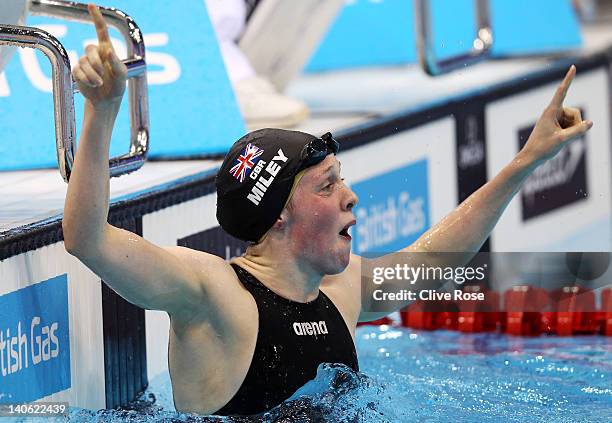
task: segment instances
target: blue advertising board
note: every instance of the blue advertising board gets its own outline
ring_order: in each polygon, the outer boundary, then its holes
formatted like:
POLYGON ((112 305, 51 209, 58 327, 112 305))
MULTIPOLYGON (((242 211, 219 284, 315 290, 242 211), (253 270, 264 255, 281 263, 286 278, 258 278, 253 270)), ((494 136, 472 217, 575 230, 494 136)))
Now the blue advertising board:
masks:
POLYGON ((581 47, 582 41, 580 26, 572 5, 572 0, 540 0, 536 1, 528 0, 491 0, 491 24, 494 31, 495 40, 493 45, 492 54, 499 57, 516 55, 558 52, 581 47))
MULTIPOLYGON (((245 133, 245 127, 232 90, 203 0, 187 0, 176 2, 151 2, 144 0, 98 0, 98 5, 117 7, 133 17, 144 35, 148 75, 150 123, 150 157, 172 157, 225 152, 234 141, 245 133)), ((18 49, 0 77, 0 170, 53 167, 57 166, 56 158, 53 107, 51 91, 51 66, 43 54, 32 49, 18 49)), ((26 25, 40 27, 55 35, 68 51, 73 65, 83 53, 86 45, 97 42, 93 25, 31 15, 26 25)), ((126 93, 113 135, 111 155, 115 156, 127 152, 129 147, 129 118, 126 93)), ((82 121, 83 97, 78 93, 74 98, 78 132, 82 121)), ((120 58, 125 50, 123 39, 117 30, 111 29, 111 34, 120 58)))
POLYGON ((406 247, 412 243, 430 227, 428 183, 428 161, 424 159, 380 175, 375 176, 352 185, 351 189, 359 196, 359 202, 353 211, 358 222, 352 232, 353 240, 353 251, 357 254, 373 254, 394 252, 406 247))
POLYGON ((0 403, 14 403, 29 402, 44 397, 71 387, 70 352, 67 275, 64 274, 8 294, 0 296, 0 403))
MULTIPOLYGON (((396 65, 417 62, 417 55, 414 6, 414 0, 348 0, 305 69, 312 72, 364 66, 396 65)), ((492 52, 494 56, 506 56, 555 52, 580 47, 582 41, 578 22, 572 8, 571 0, 490 0, 490 10, 494 41, 492 52)), ((442 59, 464 53, 470 49, 476 33, 476 13, 474 0, 428 0, 431 8, 433 47, 435 56, 442 59)))
POLYGON ((334 69, 373 65, 394 65, 416 61, 416 43, 413 28, 413 6, 411 0, 382 0, 378 1, 362 0, 347 1, 307 66, 307 71, 313 72, 334 69))

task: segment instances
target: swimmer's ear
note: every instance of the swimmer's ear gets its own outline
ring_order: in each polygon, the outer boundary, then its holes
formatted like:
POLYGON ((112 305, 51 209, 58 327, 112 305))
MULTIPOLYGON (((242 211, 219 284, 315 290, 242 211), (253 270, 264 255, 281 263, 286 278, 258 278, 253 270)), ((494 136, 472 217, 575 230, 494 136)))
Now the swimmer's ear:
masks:
POLYGON ((284 230, 288 221, 289 215, 287 208, 283 209, 280 215, 277 219, 273 226, 274 229, 280 230, 284 230))

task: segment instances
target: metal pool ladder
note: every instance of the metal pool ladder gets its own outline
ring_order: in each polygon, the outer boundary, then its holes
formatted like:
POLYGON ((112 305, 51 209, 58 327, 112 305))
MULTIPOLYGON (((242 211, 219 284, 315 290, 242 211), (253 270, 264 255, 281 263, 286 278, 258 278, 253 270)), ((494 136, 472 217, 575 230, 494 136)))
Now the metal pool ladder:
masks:
MULTIPOLYGON (((32 27, 5 25, 0 25, 0 44, 38 49, 46 55, 52 65, 53 94, 57 159, 60 172, 64 180, 68 182, 73 165, 76 148, 76 138, 74 104, 74 93, 77 91, 72 79, 70 62, 66 51, 61 43, 46 31, 32 27)), ((110 177, 123 175, 137 170, 144 164, 149 147, 149 124, 148 97, 144 41, 141 31, 133 19, 123 12, 114 8, 100 7, 100 11, 110 25, 118 29, 126 41, 128 56, 123 62, 127 67, 130 116, 130 152, 109 159, 110 177)), ((62 0, 30 0, 30 12, 35 15, 41 15, 61 18, 74 21, 91 22, 86 4, 62 0)))
POLYGON ((469 66, 490 57, 493 41, 493 33, 491 25, 489 0, 474 0, 477 28, 471 49, 459 55, 443 59, 436 59, 434 51, 433 24, 431 5, 431 0, 414 0, 415 19, 418 55, 421 66, 426 73, 432 76, 444 74, 465 66, 469 66))

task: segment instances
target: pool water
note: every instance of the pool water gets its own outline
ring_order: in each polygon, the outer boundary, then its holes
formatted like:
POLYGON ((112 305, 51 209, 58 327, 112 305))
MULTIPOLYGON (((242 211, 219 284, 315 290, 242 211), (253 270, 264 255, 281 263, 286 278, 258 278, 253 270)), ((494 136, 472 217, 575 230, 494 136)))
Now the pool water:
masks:
POLYGON ((341 365, 324 365, 319 368, 317 378, 300 389, 287 401, 263 416, 230 418, 203 417, 174 413, 169 375, 165 374, 153 380, 134 411, 96 411, 73 409, 70 421, 131 421, 278 422, 472 422, 612 422, 612 339, 600 336, 519 338, 498 334, 465 334, 444 331, 426 332, 382 326, 357 328, 357 344, 361 373, 356 373, 341 365))

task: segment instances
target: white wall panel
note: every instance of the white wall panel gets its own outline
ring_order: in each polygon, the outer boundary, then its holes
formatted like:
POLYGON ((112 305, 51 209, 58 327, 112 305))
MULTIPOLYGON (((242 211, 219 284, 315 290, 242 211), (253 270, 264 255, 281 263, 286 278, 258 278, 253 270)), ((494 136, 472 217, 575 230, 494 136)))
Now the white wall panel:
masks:
POLYGON ((25 288, 59 275, 67 273, 68 285, 71 388, 43 398, 49 401, 66 401, 72 406, 96 409, 105 408, 104 365, 103 331, 102 324, 102 307, 100 279, 77 260, 65 251, 63 241, 0 261, 0 295, 4 295, 19 289, 25 288))
MULTIPOLYGON (((583 200, 566 205, 541 215, 522 221, 520 194, 511 202, 492 234, 492 246, 495 251, 609 251, 612 246, 611 209, 611 194, 612 190, 610 120, 608 79, 605 69, 602 68, 577 75, 567 95, 565 106, 584 108, 587 119, 594 120, 594 126, 586 136, 586 177, 589 196, 583 200)), ((550 101, 559 83, 555 82, 524 93, 503 99, 488 105, 486 109, 487 161, 489 179, 498 173, 518 152, 517 129, 533 124, 550 101)))

